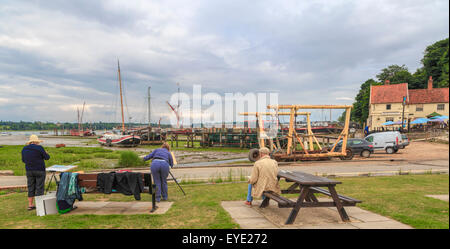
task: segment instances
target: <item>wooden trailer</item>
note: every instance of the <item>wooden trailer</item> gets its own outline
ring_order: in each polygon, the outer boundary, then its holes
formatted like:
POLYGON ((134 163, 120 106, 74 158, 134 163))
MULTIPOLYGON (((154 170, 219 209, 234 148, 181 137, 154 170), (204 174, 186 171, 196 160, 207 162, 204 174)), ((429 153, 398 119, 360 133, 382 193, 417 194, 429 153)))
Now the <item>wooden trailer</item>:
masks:
MULTIPOLYGON (((256 116, 258 120, 258 138, 260 147, 268 147, 271 152, 272 158, 278 161, 318 160, 326 160, 332 157, 339 157, 344 160, 352 158, 350 150, 346 148, 349 131, 350 116, 352 105, 282 105, 272 106, 270 105, 266 107, 273 112, 247 113, 240 113, 240 115, 252 116, 256 116), (322 146, 314 135, 311 128, 310 112, 299 112, 300 109, 346 109, 345 126, 331 149, 322 146), (261 117, 266 115, 290 116, 288 134, 281 137, 269 138, 266 136, 261 117), (306 116, 307 126, 307 130, 306 134, 298 134, 294 128, 295 118, 298 114, 306 116), (334 151, 337 144, 341 140, 343 140, 342 151, 334 151), (284 148, 280 147, 279 139, 287 139, 287 146, 284 148), (296 143, 302 148, 298 151, 296 143), (289 110, 289 112, 280 112, 280 110, 289 110)), ((259 152, 256 148, 249 151, 249 161, 256 161, 259 156, 259 152)))

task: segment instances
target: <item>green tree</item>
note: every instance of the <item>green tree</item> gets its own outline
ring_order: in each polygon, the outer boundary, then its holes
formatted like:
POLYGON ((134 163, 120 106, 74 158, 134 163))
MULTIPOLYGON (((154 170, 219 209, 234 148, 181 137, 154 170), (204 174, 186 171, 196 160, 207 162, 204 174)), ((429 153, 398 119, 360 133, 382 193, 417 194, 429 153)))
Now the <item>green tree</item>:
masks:
POLYGON ((448 54, 449 46, 449 38, 441 40, 427 47, 425 50, 423 59, 421 60, 424 69, 427 76, 432 76, 435 83, 434 86, 445 87, 449 87, 448 80, 448 66, 449 58, 448 54))
MULTIPOLYGON (((382 85, 387 79, 392 83, 390 84, 408 83, 409 89, 422 89, 427 88, 428 77, 432 76, 435 82, 434 87, 449 87, 449 58, 448 53, 449 43, 449 39, 447 38, 431 45, 426 48, 424 54, 424 58, 421 60, 423 67, 417 69, 415 73, 411 74, 405 65, 391 65, 386 68, 382 69, 380 73, 376 75, 378 82, 372 79, 368 80, 362 84, 353 104, 351 115, 351 120, 362 124, 367 121, 369 110, 370 88, 371 85, 382 85)), ((337 119, 342 122, 345 118, 345 112, 337 119)))
POLYGON ((449 64, 448 45, 448 38, 447 41, 447 49, 442 56, 440 60, 439 64, 441 68, 441 75, 438 82, 438 87, 449 87, 449 64))
POLYGON ((341 114, 342 115, 338 117, 338 122, 342 122, 340 123, 345 122, 346 110, 341 114))
POLYGON ((381 82, 386 82, 384 81, 389 80, 393 84, 395 80, 396 82, 394 83, 403 83, 406 81, 401 82, 397 82, 404 80, 401 76, 406 76, 408 75, 404 72, 408 72, 408 69, 405 64, 401 66, 397 65, 391 65, 386 68, 382 69, 380 73, 376 75, 377 79, 381 82))
POLYGON ((407 82, 409 83, 408 86, 409 89, 423 89, 427 88, 427 83, 428 79, 427 74, 424 68, 422 67, 423 68, 418 68, 414 74, 411 82, 407 82))
POLYGON ((391 81, 391 84, 405 83, 409 83, 413 81, 413 75, 407 70, 402 70, 395 73, 390 81, 391 81))
POLYGON ((367 119, 369 114, 370 87, 372 85, 380 85, 382 84, 372 79, 369 79, 363 83, 360 88, 360 90, 355 99, 351 113, 351 120, 360 123, 361 125, 366 122, 367 119))

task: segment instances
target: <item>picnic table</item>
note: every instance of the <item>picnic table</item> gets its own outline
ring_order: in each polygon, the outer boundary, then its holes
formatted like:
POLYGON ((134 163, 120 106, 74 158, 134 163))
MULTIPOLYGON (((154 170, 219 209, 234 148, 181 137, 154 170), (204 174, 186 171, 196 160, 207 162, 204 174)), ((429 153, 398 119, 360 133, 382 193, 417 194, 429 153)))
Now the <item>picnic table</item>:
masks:
POLYGON ((362 201, 341 195, 336 192, 335 187, 337 184, 341 184, 341 182, 323 177, 321 177, 298 171, 291 172, 291 171, 280 170, 277 175, 278 179, 284 178, 288 182, 294 182, 291 186, 285 190, 281 190, 281 194, 299 193, 297 201, 293 201, 270 191, 263 192, 266 197, 261 203, 260 208, 264 208, 268 206, 271 199, 279 203, 278 204, 279 208, 293 208, 285 224, 292 224, 295 220, 301 207, 336 207, 341 219, 345 222, 351 221, 350 220, 343 206, 354 206, 362 201), (313 193, 320 193, 331 197, 333 201, 319 201, 313 193), (325 186, 328 190, 321 188, 325 186))

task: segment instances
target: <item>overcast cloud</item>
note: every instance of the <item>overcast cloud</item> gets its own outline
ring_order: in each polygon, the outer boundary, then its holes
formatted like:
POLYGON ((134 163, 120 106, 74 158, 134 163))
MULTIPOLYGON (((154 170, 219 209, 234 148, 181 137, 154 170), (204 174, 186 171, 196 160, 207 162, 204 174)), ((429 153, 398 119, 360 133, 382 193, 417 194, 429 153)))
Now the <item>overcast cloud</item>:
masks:
MULTIPOLYGON (((361 85, 366 79, 373 78, 383 68, 393 64, 405 64, 412 73, 419 67, 425 47, 448 36, 449 7, 447 0, 385 1, 235 1, 228 0, 220 1, 88 1, 12 1, 0 0, 0 120, 51 121, 76 121, 76 109, 86 101, 85 121, 118 121, 118 97, 117 58, 120 62, 128 112, 134 122, 146 122, 146 103, 147 87, 152 86, 152 121, 156 123, 161 116, 164 122, 168 122, 169 109, 165 103, 177 89, 176 82, 180 83, 182 91, 192 95, 192 85, 200 84, 204 93, 216 92, 222 95, 227 92, 279 92, 279 104, 351 104, 361 85)), ((333 113, 334 120, 340 113, 333 113)), ((316 119, 322 118, 318 112, 316 119)))

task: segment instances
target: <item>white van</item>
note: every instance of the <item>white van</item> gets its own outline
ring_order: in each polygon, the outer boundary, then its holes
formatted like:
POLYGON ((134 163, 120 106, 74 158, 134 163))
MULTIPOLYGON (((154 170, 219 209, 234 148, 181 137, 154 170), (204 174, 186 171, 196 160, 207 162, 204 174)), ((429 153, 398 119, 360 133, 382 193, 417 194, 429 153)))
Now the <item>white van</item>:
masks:
POLYGON ((400 148, 404 148, 406 146, 405 143, 404 138, 400 132, 398 131, 386 131, 388 132, 384 132, 374 133, 370 134, 364 138, 367 141, 372 143, 373 145, 374 150, 384 150, 389 154, 396 153, 400 148))

